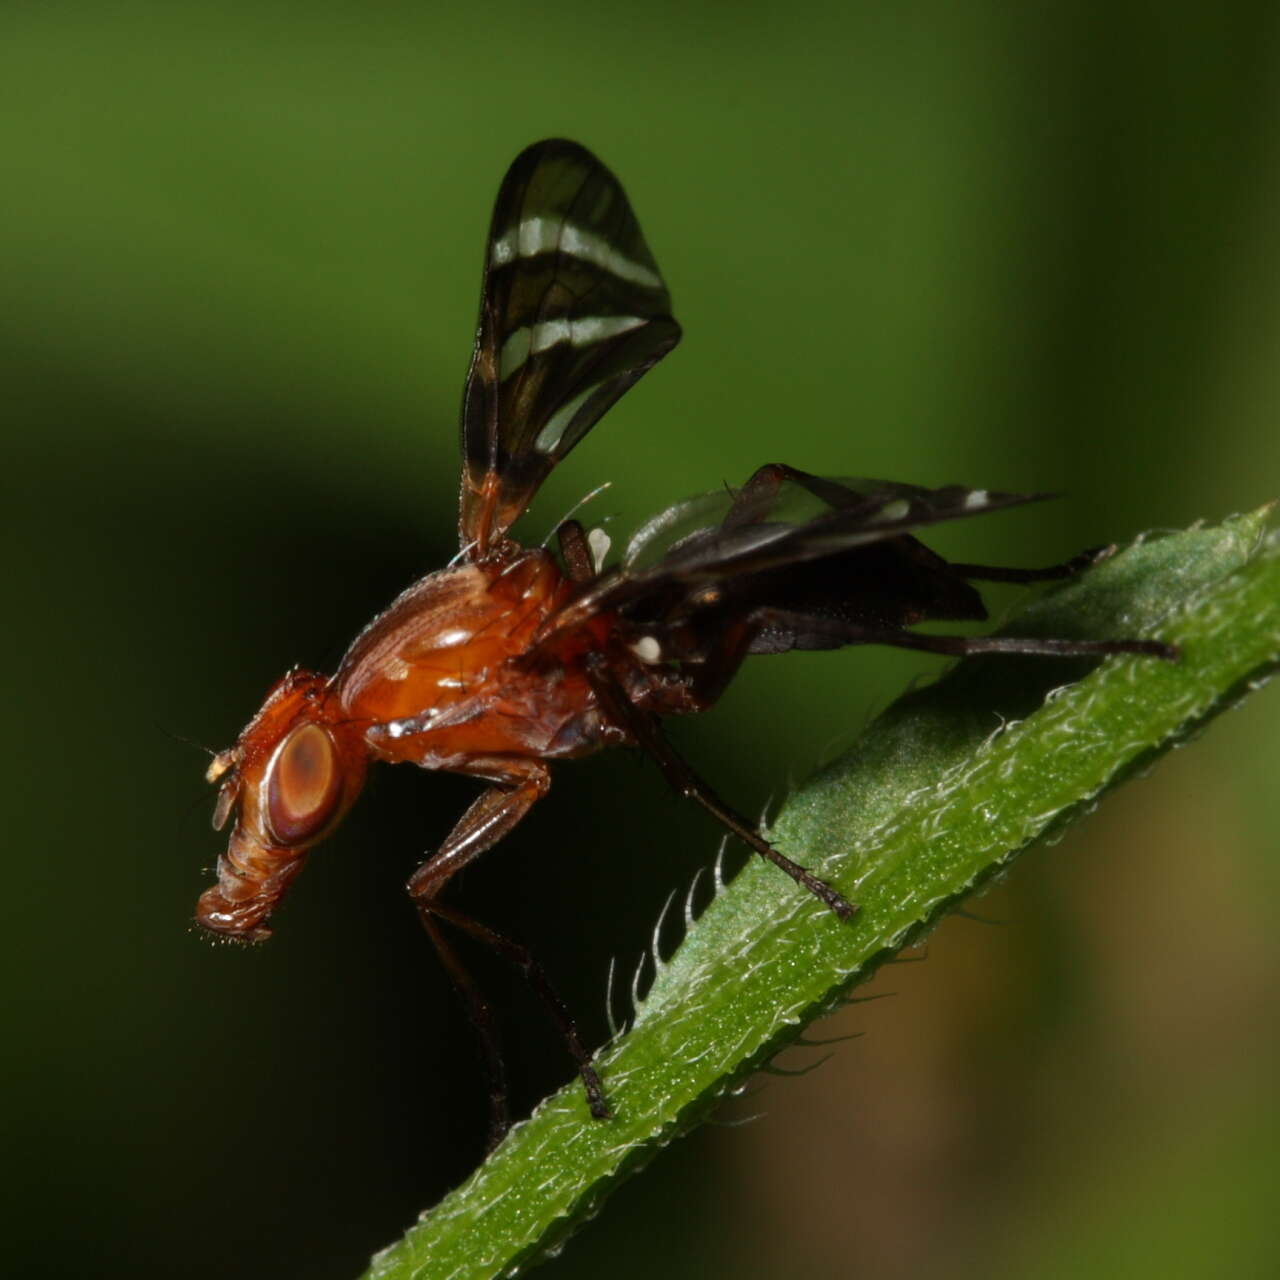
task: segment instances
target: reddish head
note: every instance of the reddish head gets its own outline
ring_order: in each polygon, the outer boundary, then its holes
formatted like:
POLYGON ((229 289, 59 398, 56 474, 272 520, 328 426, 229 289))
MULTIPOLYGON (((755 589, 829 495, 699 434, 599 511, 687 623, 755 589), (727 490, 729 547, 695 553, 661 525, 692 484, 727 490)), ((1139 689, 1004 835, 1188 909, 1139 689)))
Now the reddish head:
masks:
POLYGON ((328 695, 328 680, 314 673, 294 669, 275 686, 234 747, 216 756, 206 777, 221 786, 214 816, 214 828, 220 830, 234 810, 237 820, 226 851, 218 858, 218 883, 200 896, 195 919, 201 926, 222 936, 243 941, 260 941, 270 936, 269 915, 303 864, 307 851, 334 828, 360 793, 366 771, 367 753, 359 728, 340 718, 339 707, 328 695))

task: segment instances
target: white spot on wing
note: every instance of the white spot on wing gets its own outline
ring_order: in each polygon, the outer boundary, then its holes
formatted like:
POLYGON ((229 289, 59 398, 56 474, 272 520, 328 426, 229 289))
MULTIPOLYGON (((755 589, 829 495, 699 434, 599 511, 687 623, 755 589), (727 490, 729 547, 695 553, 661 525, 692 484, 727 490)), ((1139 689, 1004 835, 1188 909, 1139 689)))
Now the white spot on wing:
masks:
POLYGON ((968 492, 965 497, 963 504, 965 510, 974 510, 988 505, 990 499, 989 492, 984 489, 976 489, 968 492))
POLYGON ((881 518, 887 521, 894 521, 904 519, 910 512, 910 503, 905 499, 899 498, 886 503, 881 510, 881 518))

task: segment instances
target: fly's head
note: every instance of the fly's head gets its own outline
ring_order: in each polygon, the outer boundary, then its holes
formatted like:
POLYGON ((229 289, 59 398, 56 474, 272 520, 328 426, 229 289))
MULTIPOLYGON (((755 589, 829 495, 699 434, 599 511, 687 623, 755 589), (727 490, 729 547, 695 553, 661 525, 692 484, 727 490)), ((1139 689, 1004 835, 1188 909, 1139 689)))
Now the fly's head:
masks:
POLYGON ((318 674, 295 669, 279 681, 233 747, 218 754, 208 768, 206 779, 220 787, 212 824, 220 830, 235 813, 227 850, 218 861, 218 883, 200 896, 195 919, 203 928, 228 939, 259 942, 269 936, 268 917, 305 860, 306 852, 335 827, 360 793, 368 758, 358 729, 340 720, 337 708, 327 696, 328 682, 318 674))

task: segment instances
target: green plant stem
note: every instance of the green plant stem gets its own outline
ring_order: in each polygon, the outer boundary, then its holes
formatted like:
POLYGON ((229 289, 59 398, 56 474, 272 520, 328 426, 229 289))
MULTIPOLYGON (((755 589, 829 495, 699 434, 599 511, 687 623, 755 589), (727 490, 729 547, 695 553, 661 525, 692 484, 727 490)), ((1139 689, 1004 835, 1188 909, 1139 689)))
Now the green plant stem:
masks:
POLYGON ((607 1122, 591 1121, 577 1081, 543 1102, 467 1181, 373 1261, 367 1280, 491 1277, 528 1265, 560 1243, 620 1180, 707 1113, 727 1090, 766 1062, 802 1030, 1020 852, 1092 808, 1102 794, 1182 741, 1272 673, 1280 656, 1280 543, 1262 536, 1266 512, 1142 542, 1021 609, 1002 633, 1092 637, 1155 637, 1181 646, 1180 663, 1117 657, 1098 664, 1029 658, 974 658, 887 709, 848 752, 791 795, 770 834, 784 853, 829 879, 862 909, 847 925, 765 865, 754 862, 713 898, 668 961, 660 961, 629 1029, 602 1051, 597 1062, 617 1117, 607 1122))

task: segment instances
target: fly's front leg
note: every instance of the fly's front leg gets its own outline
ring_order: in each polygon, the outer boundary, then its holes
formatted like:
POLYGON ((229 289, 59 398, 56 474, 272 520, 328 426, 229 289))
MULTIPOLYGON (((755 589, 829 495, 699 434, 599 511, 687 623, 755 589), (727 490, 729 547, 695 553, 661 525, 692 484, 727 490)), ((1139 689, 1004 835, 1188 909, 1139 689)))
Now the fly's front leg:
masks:
POLYGON ((463 963, 438 926, 436 897, 452 876, 510 832, 550 784, 544 765, 540 774, 517 780, 513 777, 511 786, 492 785, 470 805, 436 854, 418 868, 405 886, 417 907, 421 921, 467 1011, 482 1052, 490 1093, 489 1151, 495 1147, 510 1126, 505 1068, 493 1012, 463 963))
POLYGON ((537 800, 550 789, 550 775, 546 765, 538 761, 514 759, 476 762, 468 771, 489 779, 494 783, 470 805, 436 853, 417 869, 406 884, 407 890, 420 908, 432 901, 452 876, 507 835, 526 815, 537 800))
POLYGON ((610 1114, 597 1073, 577 1034, 575 1022, 549 982, 540 964, 528 949, 438 900, 443 887, 456 873, 507 835, 550 787, 550 773, 545 763, 513 757, 473 762, 470 771, 491 779, 493 784, 473 802, 435 855, 418 868, 406 885, 422 921, 468 1011, 483 1050, 490 1086, 491 1121, 489 1147, 496 1146, 509 1126, 504 1067, 492 1012, 452 947, 442 935, 436 921, 446 921, 496 951, 518 967, 559 1026, 582 1077, 593 1117, 607 1118, 610 1114))
POLYGON ((432 914, 448 921, 480 942, 494 950, 519 968, 561 1031, 581 1077, 592 1116, 597 1119, 608 1119, 612 1114, 590 1054, 582 1044, 572 1015, 549 981, 543 968, 529 948, 504 936, 463 913, 439 903, 433 903, 429 909, 432 914))
POLYGON ((481 1050, 489 1089, 490 1119, 486 1155, 496 1147, 510 1127, 505 1067, 498 1033, 491 1008, 480 992, 460 958, 438 928, 432 911, 419 909, 420 920, 465 1007, 481 1050))

